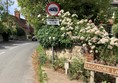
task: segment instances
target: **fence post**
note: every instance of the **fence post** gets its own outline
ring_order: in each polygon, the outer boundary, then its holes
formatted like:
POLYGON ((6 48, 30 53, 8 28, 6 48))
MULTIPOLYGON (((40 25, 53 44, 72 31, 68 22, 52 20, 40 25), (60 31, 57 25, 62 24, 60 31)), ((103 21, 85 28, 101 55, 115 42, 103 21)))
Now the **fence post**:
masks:
POLYGON ((118 77, 116 77, 116 83, 118 83, 118 77))
POLYGON ((67 60, 64 65, 65 70, 65 74, 68 74, 69 64, 69 62, 67 60))
POLYGON ((90 71, 90 83, 94 83, 94 71, 90 71))

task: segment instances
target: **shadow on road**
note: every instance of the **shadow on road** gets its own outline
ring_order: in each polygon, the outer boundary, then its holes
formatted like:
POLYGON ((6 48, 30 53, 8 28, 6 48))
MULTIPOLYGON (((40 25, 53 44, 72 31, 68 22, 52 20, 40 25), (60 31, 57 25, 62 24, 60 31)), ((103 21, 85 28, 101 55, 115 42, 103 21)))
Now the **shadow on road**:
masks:
POLYGON ((31 42, 33 41, 10 41, 6 42, 2 41, 0 43, 0 49, 8 49, 5 47, 9 46, 12 47, 13 46, 17 46, 17 44, 21 44, 31 42))

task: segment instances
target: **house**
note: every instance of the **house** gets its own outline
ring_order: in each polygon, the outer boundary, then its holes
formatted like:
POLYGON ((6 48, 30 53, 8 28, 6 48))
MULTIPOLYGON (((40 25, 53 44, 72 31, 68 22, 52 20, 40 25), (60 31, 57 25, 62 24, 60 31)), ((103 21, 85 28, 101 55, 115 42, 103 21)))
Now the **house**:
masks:
POLYGON ((18 11, 14 11, 14 17, 13 15, 14 19, 14 20, 18 25, 19 26, 23 29, 26 35, 26 36, 28 40, 29 36, 32 36, 34 31, 33 27, 29 24, 28 23, 26 19, 22 19, 20 16, 20 12, 18 11))

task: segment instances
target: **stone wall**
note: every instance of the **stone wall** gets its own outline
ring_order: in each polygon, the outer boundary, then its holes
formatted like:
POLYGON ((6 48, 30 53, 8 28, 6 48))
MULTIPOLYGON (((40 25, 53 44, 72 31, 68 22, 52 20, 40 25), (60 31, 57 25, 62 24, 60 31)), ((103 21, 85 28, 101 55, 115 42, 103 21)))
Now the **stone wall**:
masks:
MULTIPOLYGON (((75 57, 83 57, 83 55, 81 53, 81 46, 73 46, 72 49, 68 49, 58 50, 54 50, 54 55, 57 55, 59 58, 64 57, 68 59, 71 59, 75 57)), ((46 51, 46 55, 52 56, 52 49, 47 49, 46 51)))

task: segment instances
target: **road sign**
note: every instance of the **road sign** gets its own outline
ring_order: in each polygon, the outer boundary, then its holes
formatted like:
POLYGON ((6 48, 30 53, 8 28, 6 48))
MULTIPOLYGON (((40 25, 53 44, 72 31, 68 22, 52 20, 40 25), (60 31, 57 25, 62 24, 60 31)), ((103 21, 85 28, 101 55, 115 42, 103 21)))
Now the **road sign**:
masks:
POLYGON ((86 69, 94 71, 101 72, 108 74, 115 75, 113 76, 118 76, 118 67, 113 66, 109 66, 95 63, 87 62, 85 62, 84 67, 86 69))
POLYGON ((49 3, 46 7, 46 11, 49 15, 53 16, 57 16, 60 10, 60 8, 58 4, 54 2, 49 3))
POLYGON ((61 25, 59 23, 59 19, 47 19, 47 25, 61 25))

